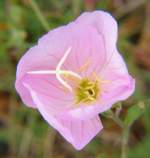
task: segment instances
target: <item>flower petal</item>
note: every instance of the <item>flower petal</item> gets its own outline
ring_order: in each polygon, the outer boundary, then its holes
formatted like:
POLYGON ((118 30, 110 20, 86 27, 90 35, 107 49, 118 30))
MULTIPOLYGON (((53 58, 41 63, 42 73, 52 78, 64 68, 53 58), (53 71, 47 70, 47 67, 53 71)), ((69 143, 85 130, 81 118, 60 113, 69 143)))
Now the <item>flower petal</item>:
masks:
MULTIPOLYGON (((120 88, 120 91, 123 93, 117 94, 121 96, 124 94, 127 94, 123 97, 118 97, 120 98, 124 99, 123 100, 130 96, 133 92, 135 88, 135 82, 133 78, 132 78, 128 72, 127 68, 124 61, 122 57, 116 48, 115 50, 114 48, 112 56, 109 61, 109 62, 105 64, 104 68, 99 71, 99 75, 101 79, 105 81, 105 80, 109 82, 105 84, 102 84, 102 91, 106 92, 105 91, 105 89, 108 97, 110 93, 111 92, 116 93, 115 90, 115 89, 120 88), (125 89, 122 91, 122 87, 123 88, 125 89), (109 90, 112 89, 114 90, 109 90)), ((114 99, 118 100, 117 98, 114 99)))
POLYGON ((118 49, 114 49, 112 56, 109 61, 109 62, 105 64, 104 68, 99 71, 100 78, 105 81, 108 81, 108 83, 106 83, 102 84, 101 89, 101 103, 105 105, 104 108, 99 108, 99 112, 102 112, 109 109, 113 103, 114 104, 116 102, 127 99, 134 91, 135 89, 135 81, 130 75, 124 62, 122 57, 117 50, 118 49))
POLYGON ((70 23, 67 25, 51 31, 40 39, 38 44, 45 50, 49 51, 50 54, 50 50, 54 49, 54 51, 58 49, 58 44, 59 46, 59 54, 57 51, 57 55, 58 59, 60 59, 62 55, 66 50, 69 47, 71 47, 71 52, 68 56, 64 64, 64 68, 66 69, 66 68, 70 70, 85 76, 91 74, 93 71, 97 66, 99 67, 105 62, 106 58, 106 54, 104 46, 103 37, 102 35, 98 34, 96 29, 94 27, 86 25, 87 26, 78 23, 74 22, 70 23))
POLYGON ((68 48, 71 47, 71 51, 68 56, 61 69, 68 70, 70 70, 82 76, 89 76, 97 66, 97 65, 102 66, 105 60, 105 54, 103 41, 101 36, 97 34, 96 30, 90 26, 85 27, 85 26, 78 24, 73 22, 73 23, 68 24, 67 26, 61 27, 51 31, 40 39, 37 45, 28 50, 26 54, 22 57, 17 67, 16 86, 16 88, 19 93, 23 99, 24 103, 29 106, 35 107, 35 106, 28 91, 22 84, 22 79, 26 73, 30 71, 47 70, 55 70, 59 62, 68 48))
POLYGON ((20 60, 18 65, 17 68, 16 80, 15 85, 16 89, 20 95, 24 103, 28 106, 33 107, 35 108, 36 106, 33 101, 27 88, 25 87, 24 86, 22 81, 23 77, 27 74, 28 71, 39 70, 50 68, 51 69, 56 65, 56 61, 53 57, 49 57, 39 46, 35 46, 28 50, 28 51, 20 60))
POLYGON ((69 142, 78 150, 80 150, 87 144, 91 141, 91 140, 103 127, 98 115, 90 119, 84 120, 77 119, 69 116, 67 113, 64 115, 56 115, 54 116, 49 109, 45 104, 43 101, 43 96, 41 96, 34 91, 30 86, 31 85, 26 84, 30 92, 33 99, 33 100, 37 106, 38 109, 46 121, 51 125, 57 130, 58 130, 61 135, 69 142))
POLYGON ((99 74, 98 75, 102 81, 106 81, 106 83, 101 83, 100 86, 100 97, 96 102, 91 105, 83 105, 76 109, 74 109, 70 110, 70 115, 77 118, 84 119, 90 118, 97 114, 101 113, 111 108, 112 105, 117 102, 120 101, 127 99, 134 91, 135 89, 135 81, 128 73, 127 68, 123 60, 123 59, 117 50, 115 49, 111 58, 108 63, 106 61, 105 66, 101 69, 97 70, 99 74))
POLYGON ((97 30, 97 33, 103 36, 103 39, 105 43, 105 47, 108 57, 112 51, 116 46, 117 38, 118 34, 118 30, 116 21, 109 13, 102 11, 95 11, 91 12, 86 12, 82 14, 77 18, 76 22, 84 25, 87 26, 89 25, 93 27, 97 30))
MULTIPOLYGON (((65 116, 64 118, 58 117, 58 121, 60 121, 63 126, 63 128, 66 128, 70 134, 72 139, 73 140, 69 142, 77 149, 80 150, 92 140, 97 134, 97 133, 101 131, 103 127, 98 115, 97 115, 92 118, 84 120, 79 119, 71 117, 69 117, 65 116)), ((63 132, 59 132, 67 139, 68 136, 67 133, 63 132)))
POLYGON ((73 105, 73 99, 74 99, 72 94, 59 83, 55 75, 41 75, 33 74, 35 75, 27 74, 29 75, 25 75, 22 79, 23 84, 25 88, 29 89, 26 85, 30 86, 37 94, 41 96, 41 100, 43 101, 43 105, 47 107, 51 113, 56 114, 63 112, 63 111, 68 109, 72 107, 69 106, 73 105))

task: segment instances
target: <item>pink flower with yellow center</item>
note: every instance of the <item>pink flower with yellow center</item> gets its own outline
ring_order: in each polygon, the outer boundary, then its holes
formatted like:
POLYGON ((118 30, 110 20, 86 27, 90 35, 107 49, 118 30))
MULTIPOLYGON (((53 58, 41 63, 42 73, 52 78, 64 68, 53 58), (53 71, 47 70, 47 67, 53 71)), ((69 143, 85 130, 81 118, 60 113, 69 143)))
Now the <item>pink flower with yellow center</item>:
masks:
POLYGON ((92 12, 87 12, 82 14, 74 21, 64 26, 52 30, 38 40, 38 44, 29 49, 25 55, 21 59, 17 68, 17 73, 15 86, 23 101, 28 106, 38 109, 45 120, 52 126, 69 142, 78 150, 82 149, 97 133, 101 131, 103 127, 99 117, 99 114, 111 108, 113 104, 119 101, 124 100, 132 94, 135 88, 135 81, 128 73, 127 68, 123 59, 116 48, 117 34, 117 23, 111 15, 103 11, 96 11, 92 12))

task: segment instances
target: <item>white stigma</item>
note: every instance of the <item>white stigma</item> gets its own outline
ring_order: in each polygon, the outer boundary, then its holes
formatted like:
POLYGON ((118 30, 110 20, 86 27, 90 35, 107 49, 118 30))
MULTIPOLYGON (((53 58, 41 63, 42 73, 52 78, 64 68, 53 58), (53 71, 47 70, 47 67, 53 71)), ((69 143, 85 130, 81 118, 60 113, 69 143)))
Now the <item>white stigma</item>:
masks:
POLYGON ((46 70, 30 71, 26 73, 31 74, 55 74, 56 76, 56 77, 61 84, 67 88, 72 92, 72 88, 66 81, 61 78, 62 73, 64 75, 70 75, 75 77, 79 79, 82 79, 80 75, 72 71, 62 70, 61 71, 61 67, 64 63, 67 57, 71 51, 71 49, 73 48, 69 47, 64 54, 64 55, 59 62, 56 68, 56 70, 46 70))

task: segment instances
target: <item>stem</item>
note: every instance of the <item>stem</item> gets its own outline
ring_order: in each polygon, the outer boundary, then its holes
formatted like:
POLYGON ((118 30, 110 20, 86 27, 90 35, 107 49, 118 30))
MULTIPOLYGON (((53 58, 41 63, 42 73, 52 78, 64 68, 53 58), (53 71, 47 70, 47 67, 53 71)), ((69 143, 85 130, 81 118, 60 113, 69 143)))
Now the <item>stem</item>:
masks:
POLYGON ((35 0, 29 0, 29 2, 37 17, 41 23, 43 27, 46 31, 49 31, 50 29, 49 25, 42 14, 42 13, 35 0))
POLYGON ((109 116, 108 117, 110 118, 116 123, 123 129, 124 127, 124 123, 119 117, 114 114, 112 110, 109 110, 108 113, 109 116))
POLYGON ((127 158, 128 146, 128 140, 129 134, 130 126, 125 125, 125 124, 118 116, 114 114, 112 110, 109 110, 107 113, 107 115, 103 115, 105 114, 102 115, 108 118, 110 118, 119 125, 122 129, 122 136, 121 151, 121 158, 127 158))
POLYGON ((123 131, 122 138, 121 151, 121 158, 127 158, 128 147, 128 143, 129 131, 129 127, 128 126, 124 128, 123 131))
POLYGON ((113 116, 111 117, 113 121, 117 123, 122 129, 124 128, 124 124, 120 119, 119 117, 115 117, 113 116))
POLYGON ((121 158, 127 158, 128 147, 128 143, 129 129, 130 127, 125 125, 123 121, 110 110, 111 114, 111 118, 122 128, 123 132, 122 131, 122 136, 121 151, 121 158))

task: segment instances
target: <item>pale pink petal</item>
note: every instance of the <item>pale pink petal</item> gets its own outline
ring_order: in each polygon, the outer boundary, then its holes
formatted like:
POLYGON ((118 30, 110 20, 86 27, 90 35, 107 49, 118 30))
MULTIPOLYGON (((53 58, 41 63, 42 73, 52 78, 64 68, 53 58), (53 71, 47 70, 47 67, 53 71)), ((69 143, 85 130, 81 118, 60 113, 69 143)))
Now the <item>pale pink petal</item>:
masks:
POLYGON ((71 117, 66 113, 65 115, 57 116, 58 115, 53 115, 49 109, 49 107, 44 104, 43 100, 43 96, 40 96, 42 95, 36 93, 30 86, 31 85, 26 84, 26 86, 29 90, 33 99, 33 100, 37 106, 38 109, 46 121, 57 130, 58 130, 61 135, 77 149, 80 150, 87 144, 91 141, 91 140, 103 127, 98 115, 86 120, 82 120, 71 117))
MULTIPOLYGON (((95 117, 89 119, 83 120, 71 117, 64 116, 66 117, 62 118, 59 118, 58 116, 58 122, 59 120, 64 127, 62 128, 66 128, 69 132, 71 136, 72 140, 72 141, 69 142, 77 149, 80 150, 88 144, 91 140, 92 139, 101 131, 103 127, 98 115, 93 116, 95 117)), ((63 132, 59 132, 67 139, 68 136, 67 133, 63 132)))
POLYGON ((94 11, 92 12, 86 12, 82 14, 77 18, 76 22, 84 25, 85 26, 89 26, 89 25, 93 27, 97 30, 97 33, 101 35, 103 37, 104 45, 105 43, 105 48, 107 55, 107 57, 108 59, 112 51, 116 46, 117 38, 118 34, 118 30, 116 21, 109 13, 102 11, 94 11))
POLYGON ((25 105, 30 106, 28 107, 36 108, 36 106, 33 101, 28 89, 21 83, 23 82, 20 82, 16 81, 15 87, 21 98, 25 105))
POLYGON ((118 78, 116 80, 112 81, 112 85, 106 85, 108 86, 104 85, 106 86, 104 87, 108 89, 104 92, 103 91, 102 97, 102 101, 101 99, 102 104, 106 105, 102 108, 99 107, 99 112, 102 112, 107 110, 110 109, 113 104, 119 101, 125 100, 126 99, 134 92, 135 88, 135 80, 130 76, 125 76, 119 77, 118 75, 118 78))
POLYGON ((41 96, 41 100, 43 103, 45 107, 46 105, 48 109, 49 107, 49 111, 54 114, 58 114, 64 111, 65 110, 69 110, 73 104, 74 100, 73 96, 68 89, 65 89, 57 80, 55 75, 39 75, 27 74, 29 75, 25 75, 22 80, 24 86, 26 89, 26 84, 30 86, 37 94, 41 96))
POLYGON ((106 55, 104 46, 103 37, 97 33, 96 29, 90 26, 86 26, 74 23, 73 22, 70 26, 71 39, 75 40, 74 41, 72 45, 73 45, 73 47, 72 51, 66 61, 66 63, 70 60, 72 61, 72 65, 74 65, 74 69, 70 69, 78 73, 84 77, 88 76, 92 74, 94 69, 96 70, 97 66, 100 67, 103 65, 106 59, 106 55))
POLYGON ((69 114, 77 118, 84 119, 90 118, 97 114, 105 111, 111 108, 112 105, 117 102, 120 101, 127 99, 134 91, 135 89, 135 81, 128 73, 127 68, 121 56, 116 49, 115 49, 111 58, 107 64, 107 61, 102 69, 101 67, 98 71, 98 74, 102 81, 106 81, 106 83, 101 83, 100 88, 100 96, 98 100, 94 103, 91 105, 83 105, 76 109, 72 109, 69 114))
MULTIPOLYGON (((23 101, 26 105, 37 108, 48 123, 61 133, 61 135, 67 139, 76 149, 81 149, 103 128, 100 120, 98 114, 111 108, 112 105, 117 102, 125 99, 131 95, 135 88, 135 81, 128 73, 127 68, 121 56, 116 49, 117 33, 117 24, 113 17, 109 14, 103 11, 95 11, 93 12, 87 12, 83 14, 73 22, 72 22, 67 25, 60 27, 49 32, 38 40, 38 44, 27 51, 27 52, 21 59, 17 67, 17 73, 15 86, 23 101), (102 82, 100 82, 100 97, 95 102, 90 105, 85 104, 77 105, 75 103, 75 96, 58 81, 55 74, 47 75, 49 74, 35 74, 27 73, 30 71, 55 70, 58 64, 64 55, 68 48, 72 48, 70 52, 62 66, 61 69, 66 70, 70 70, 84 78, 88 76, 89 80, 94 78, 95 74, 99 77, 102 82)), ((78 86, 71 79, 69 85, 78 86)))
POLYGON ((23 99, 24 103, 29 106, 35 106, 30 96, 28 91, 22 84, 22 79, 26 74, 26 73, 30 71, 43 70, 55 70, 57 65, 63 56, 66 50, 70 47, 72 48, 71 51, 62 67, 62 69, 74 71, 75 72, 82 76, 89 76, 93 71, 93 69, 96 69, 97 65, 102 66, 105 60, 105 54, 103 41, 101 36, 97 34, 96 30, 90 26, 85 28, 83 25, 79 25, 75 23, 71 23, 66 26, 51 31, 40 39, 38 45, 35 46, 28 50, 28 51, 21 59, 17 67, 16 89, 23 99))
MULTIPOLYGON (((25 104, 32 107, 36 107, 33 102, 29 92, 24 86, 22 83, 23 83, 23 78, 29 71, 44 70, 55 70, 57 65, 61 58, 64 54, 66 50, 70 45, 68 45, 68 41, 66 37, 64 36, 65 34, 62 27, 59 28, 49 32, 48 34, 42 37, 39 41, 38 45, 35 46, 29 49, 22 57, 19 62, 17 67, 16 80, 15 86, 22 99, 25 104), (48 39, 48 43, 45 42, 47 42, 46 40, 48 39), (48 37, 48 38, 45 38, 45 36, 48 37), (60 35, 61 33, 62 35, 62 36, 60 35), (59 48, 58 46, 59 44, 59 48)), ((68 68, 64 66, 63 66, 66 70, 68 68)), ((70 65, 71 65, 71 60, 70 63, 66 63, 70 65)))
POLYGON ((23 79, 27 72, 35 70, 41 70, 49 68, 50 69, 54 68, 55 64, 56 66, 56 61, 53 57, 49 57, 39 46, 35 46, 28 50, 28 51, 20 60, 20 61, 17 67, 16 81, 15 84, 16 89, 20 95, 22 99, 25 104, 31 107, 36 107, 36 106, 32 100, 32 99, 29 92, 23 84, 23 79))
POLYGON ((102 84, 101 89, 102 92, 101 97, 101 102, 107 104, 109 105, 107 106, 105 106, 104 110, 100 110, 100 112, 102 112, 109 109, 111 104, 113 104, 116 102, 127 99, 134 91, 135 89, 135 81, 130 75, 124 62, 122 57, 117 50, 118 49, 114 49, 113 52, 113 53, 108 63, 105 64, 104 68, 99 71, 99 74, 102 79, 102 80, 107 81, 109 82, 107 83, 102 84))
POLYGON ((104 49, 105 44, 103 40, 103 36, 99 34, 97 34, 97 30, 91 26, 85 26, 81 24, 75 23, 77 22, 73 22, 71 23, 70 23, 64 27, 60 27, 60 29, 53 30, 51 31, 40 39, 38 44, 46 51, 49 51, 49 53, 53 53, 52 49, 54 49, 54 53, 58 48, 57 48, 59 44, 59 47, 59 51, 56 56, 59 60, 65 52, 68 47, 72 47, 71 52, 67 58, 64 64, 64 69, 68 69, 80 74, 84 76, 87 75, 91 74, 94 68, 96 72, 96 67, 99 66, 99 67, 104 63, 106 59, 106 55, 105 48, 104 49))

